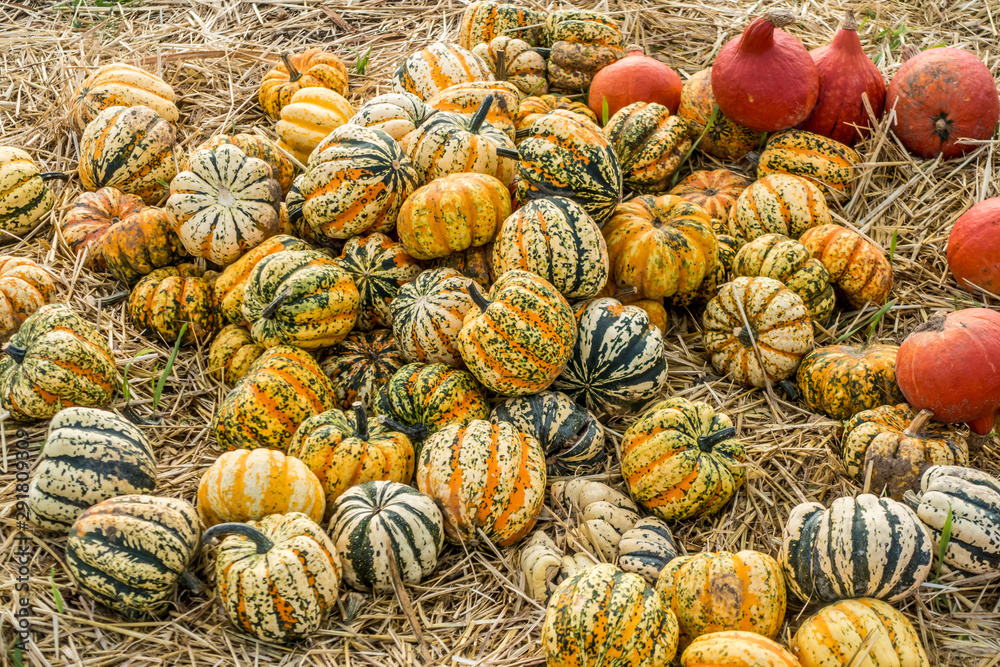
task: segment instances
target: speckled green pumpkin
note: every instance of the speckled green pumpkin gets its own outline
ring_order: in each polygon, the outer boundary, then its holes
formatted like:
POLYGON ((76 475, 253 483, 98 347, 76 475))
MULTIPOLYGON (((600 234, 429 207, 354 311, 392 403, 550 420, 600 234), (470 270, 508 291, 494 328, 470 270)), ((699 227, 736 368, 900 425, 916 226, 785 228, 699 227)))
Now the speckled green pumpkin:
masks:
POLYGON ((352 278, 360 297, 355 328, 368 332, 374 328, 392 326, 392 316, 390 305, 403 285, 414 280, 421 272, 421 265, 407 253, 401 244, 380 233, 373 233, 366 236, 349 239, 336 263, 352 278))
POLYGON ((619 159, 626 188, 640 193, 662 193, 670 188, 671 178, 691 148, 694 137, 689 122, 680 116, 670 114, 669 109, 657 103, 635 102, 617 111, 609 120, 604 130, 619 159))
MULTIPOLYGON (((52 208, 55 198, 52 192, 45 183, 46 178, 53 177, 53 174, 42 174, 27 152, 17 148, 0 146, 0 230, 18 236, 25 234, 41 223, 52 208)), ((5 233, 0 241, 14 240, 5 233)))
POLYGON ((349 409, 355 401, 359 401, 368 409, 372 409, 376 393, 384 386, 396 371, 406 363, 398 348, 391 331, 384 329, 379 329, 367 333, 358 331, 352 332, 341 342, 327 349, 321 363, 322 370, 329 378, 334 391, 336 406, 343 410, 349 409))
POLYGON ((829 274, 821 262, 813 258, 809 250, 799 242, 779 234, 767 234, 750 241, 737 252, 734 264, 734 275, 754 277, 763 276, 780 281, 790 290, 801 297, 813 321, 824 325, 835 307, 835 297, 829 274))
POLYGON ((862 411, 884 405, 893 405, 906 401, 896 382, 895 365, 897 345, 833 345, 812 350, 802 359, 796 378, 803 401, 810 410, 825 414, 837 420, 845 420, 862 411))
POLYGON ((197 265, 183 264, 176 267, 167 267, 156 269, 140 280, 133 289, 128 302, 129 317, 138 328, 148 330, 171 343, 177 339, 184 324, 188 325, 183 338, 183 342, 208 341, 216 330, 216 319, 211 286, 203 277, 203 272, 197 265))
POLYGON ((459 368, 464 366, 457 346, 457 340, 466 314, 474 305, 468 290, 469 280, 454 269, 441 267, 424 271, 414 281, 403 286, 390 305, 393 325, 393 333, 400 351, 408 362, 442 363, 459 368))

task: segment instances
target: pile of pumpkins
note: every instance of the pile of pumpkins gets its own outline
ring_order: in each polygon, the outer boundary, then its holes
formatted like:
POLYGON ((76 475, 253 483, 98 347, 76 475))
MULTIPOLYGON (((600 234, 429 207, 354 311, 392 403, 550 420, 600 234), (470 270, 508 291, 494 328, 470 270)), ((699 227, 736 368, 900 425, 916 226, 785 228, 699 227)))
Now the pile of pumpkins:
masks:
MULTIPOLYGON (((432 573, 445 543, 521 545, 526 594, 548 604, 542 639, 549 664, 686 665, 841 665, 863 648, 880 664, 927 665, 919 636, 891 603, 908 597, 936 569, 979 573, 1000 570, 1000 481, 970 468, 962 422, 989 433, 1000 399, 1000 357, 1000 314, 980 307, 935 316, 898 346, 815 346, 814 333, 836 310, 881 306, 893 288, 892 266, 880 249, 856 230, 835 223, 829 207, 853 196, 859 156, 852 147, 893 107, 893 132, 915 156, 954 158, 993 134, 999 112, 995 84, 983 64, 962 49, 937 48, 909 58, 888 87, 864 52, 850 13, 831 44, 810 53, 784 27, 795 18, 777 12, 757 18, 686 84, 666 65, 627 45, 614 18, 589 10, 536 11, 485 0, 467 7, 458 44, 437 42, 404 58, 385 93, 355 109, 347 99, 349 73, 337 55, 316 49, 289 55, 263 78, 258 99, 279 140, 263 131, 212 137, 185 156, 178 144, 175 92, 160 77, 122 63, 101 67, 77 90, 70 122, 80 134, 78 178, 85 191, 57 222, 57 238, 80 263, 128 285, 128 319, 171 344, 209 344, 208 371, 230 389, 209 428, 222 453, 201 478, 196 503, 158 496, 155 454, 142 428, 108 410, 119 379, 107 338, 66 305, 49 304, 56 286, 46 269, 22 257, 0 259, 0 324, 9 340, 0 364, 0 407, 15 421, 52 420, 42 456, 31 477, 27 508, 37 528, 69 533, 65 562, 80 591, 129 618, 165 613, 179 582, 201 590, 188 568, 201 544, 214 544, 216 592, 233 626, 267 642, 291 642, 315 632, 335 605, 341 580, 358 589, 397 593, 432 573), (717 371, 736 384, 789 392, 810 410, 843 422, 840 462, 857 484, 888 492, 796 506, 788 518, 778 559, 753 551, 680 555, 667 524, 723 511, 744 482, 748 456, 730 417, 704 402, 664 397, 666 308, 700 307, 705 354, 717 371), (587 478, 614 457, 599 418, 637 414, 618 447, 627 495, 587 478), (570 554, 536 524, 549 488, 549 506, 582 532, 591 549, 570 554), (789 651, 774 641, 784 622, 787 590, 804 603, 828 603, 800 625, 789 651), (730 163, 752 157, 757 180, 728 169, 679 174, 695 149, 730 163), (549 92, 589 93, 587 103, 549 92)), ((49 217, 54 198, 47 181, 70 175, 41 173, 24 150, 1 148, 0 222, 8 236, 24 236, 49 217)), ((994 199, 975 206, 955 226, 948 259, 962 288, 997 290, 1000 207, 994 199)))

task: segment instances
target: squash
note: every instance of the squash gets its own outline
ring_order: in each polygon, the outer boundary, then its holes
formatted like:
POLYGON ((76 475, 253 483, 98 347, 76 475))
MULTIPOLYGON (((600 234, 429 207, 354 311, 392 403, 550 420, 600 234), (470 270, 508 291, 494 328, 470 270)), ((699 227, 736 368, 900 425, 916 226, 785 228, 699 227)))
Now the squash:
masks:
POLYGON ((969 293, 976 294, 980 288, 994 294, 1000 292, 1000 263, 995 259, 1000 252, 1000 197, 993 197, 976 203, 958 217, 949 234, 947 245, 947 260, 948 266, 958 286, 969 293))
POLYGON ((233 324, 226 324, 218 333, 213 340, 209 349, 208 372, 227 386, 232 387, 247 373, 252 365, 264 353, 264 348, 254 342, 250 332, 243 327, 233 324))
POLYGON ((78 169, 82 187, 92 191, 111 186, 125 193, 139 195, 148 205, 157 202, 167 193, 168 185, 176 174, 176 166, 183 158, 174 126, 148 107, 140 105, 131 107, 114 106, 104 109, 87 125, 80 140, 78 169))
POLYGON ((738 198, 751 183, 743 176, 727 169, 718 169, 713 171, 702 170, 694 171, 676 184, 668 193, 698 206, 705 210, 713 221, 713 230, 718 234, 728 233, 730 214, 738 198))
POLYGON ((859 154, 850 147, 827 137, 802 130, 789 129, 770 136, 758 160, 757 169, 758 178, 773 174, 789 174, 806 178, 813 182, 830 198, 849 198, 854 190, 857 165, 863 161, 859 154))
POLYGON ((473 280, 488 291, 492 286, 494 281, 491 252, 488 246, 470 246, 467 250, 456 252, 449 255, 432 260, 428 268, 452 268, 464 276, 473 280))
POLYGON ((485 118, 485 122, 492 127, 505 133, 511 140, 515 139, 516 133, 514 121, 518 109, 519 91, 512 83, 501 81, 474 81, 455 84, 442 90, 426 100, 427 106, 438 110, 473 117, 485 101, 488 96, 492 95, 493 99, 485 118))
POLYGON ((579 665, 604 665, 608 667, 666 667, 671 664, 677 652, 678 630, 676 617, 659 594, 651 588, 637 575, 623 572, 611 564, 600 564, 575 574, 561 583, 549 598, 541 635, 548 667, 571 667, 579 665))
POLYGON ((800 297, 775 279, 763 277, 739 277, 722 286, 717 296, 708 303, 703 315, 703 342, 706 353, 717 371, 732 378, 735 382, 756 387, 763 387, 786 379, 794 374, 802 358, 814 347, 813 329, 808 310, 800 297))
POLYGON ((640 575, 652 586, 656 585, 657 578, 665 566, 680 555, 678 547, 668 526, 657 517, 646 517, 636 522, 633 527, 623 534, 618 545, 619 565, 622 570, 640 575))
MULTIPOLYGON (((260 135, 253 133, 240 133, 232 135, 221 134, 212 136, 197 147, 192 153, 202 150, 213 150, 222 145, 233 145, 243 151, 247 156, 263 160, 273 169, 271 177, 279 183, 283 195, 287 197, 295 175, 296 167, 289 158, 276 147, 276 143, 260 135)), ((181 171, 187 170, 187 163, 182 166, 181 171)))
POLYGON ((692 301, 697 289, 718 261, 718 247, 710 216, 704 209, 672 195, 657 196, 643 195, 616 207, 613 216, 603 229, 613 273, 612 278, 616 285, 634 287, 642 297, 653 299, 670 297, 674 303, 683 304, 692 301))
POLYGON ((797 659, 787 650, 775 641, 754 632, 736 631, 712 632, 696 638, 684 651, 680 658, 680 667, 717 667, 721 665, 728 667, 801 667, 797 659))
POLYGON ((368 235, 349 239, 336 263, 353 281, 359 294, 359 301, 355 327, 362 331, 369 331, 375 328, 393 326, 390 305, 403 285, 414 280, 423 271, 417 260, 407 254, 403 246, 385 235, 376 232, 368 235))
POLYGON ((248 325, 242 309, 246 284, 254 268, 264 257, 284 251, 310 250, 311 246, 307 242, 287 235, 280 234, 269 238, 246 253, 236 261, 225 268, 214 284, 214 297, 220 318, 235 325, 248 325))
POLYGON ((570 359, 565 369, 554 382, 552 388, 565 393, 596 414, 613 414, 650 400, 659 394, 667 378, 667 365, 663 350, 663 338, 661 332, 651 324, 644 310, 634 306, 623 306, 614 299, 602 298, 588 302, 577 315, 577 336, 570 359))
POLYGON ((863 494, 856 497, 842 497, 834 500, 828 509, 816 502, 802 503, 793 508, 783 531, 783 542, 779 558, 785 573, 786 584, 795 596, 804 602, 833 601, 845 598, 868 597, 894 602, 903 599, 919 587, 930 573, 933 551, 932 539, 928 530, 909 507, 892 499, 863 494))
POLYGON ((19 329, 24 321, 50 300, 55 289, 55 284, 48 270, 29 259, 9 256, 0 257, 0 339, 5 340, 19 329))
POLYGON ((472 284, 467 288, 475 306, 467 312, 457 341, 460 354, 468 369, 484 386, 505 396, 518 396, 536 393, 548 387, 566 366, 572 352, 576 329, 572 311, 564 297, 548 282, 539 277, 521 270, 512 270, 497 279, 487 298, 472 284))
POLYGON ((574 477, 566 481, 554 482, 551 487, 551 499, 553 507, 564 509, 567 517, 577 524, 578 531, 576 537, 589 544, 595 552, 608 560, 614 559, 623 536, 641 519, 636 505, 628 496, 604 484, 581 477, 574 477))
POLYGON ((695 137, 688 122, 680 116, 671 116, 668 108, 659 104, 642 102, 636 102, 617 111, 606 124, 604 130, 619 160, 625 185, 630 190, 641 193, 656 193, 665 191, 670 187, 671 179, 690 150, 695 137))
POLYGON ((7 354, 0 361, 0 408, 9 412, 14 421, 28 421, 49 419, 62 409, 74 406, 104 407, 109 403, 118 384, 114 358, 104 335, 64 304, 46 304, 28 317, 2 350, 7 354))
POLYGON ((305 175, 300 173, 294 180, 281 206, 279 214, 279 235, 291 236, 309 243, 315 243, 316 239, 314 233, 305 220, 303 209, 305 199, 301 192, 301 185, 305 175))
POLYGON ((446 536, 453 541, 462 543, 479 541, 481 537, 502 547, 515 543, 530 532, 543 505, 546 479, 544 455, 537 440, 520 432, 507 422, 492 424, 483 420, 473 420, 466 425, 452 424, 444 427, 425 441, 421 450, 416 476, 417 487, 433 499, 442 511, 446 536))
POLYGON ((309 49, 299 54, 281 54, 282 63, 266 73, 261 83, 258 95, 258 102, 271 119, 278 119, 283 108, 290 103, 293 97, 299 90, 309 87, 320 87, 328 89, 340 95, 346 95, 348 90, 348 76, 346 68, 338 56, 320 49, 309 49))
POLYGON ((403 358, 408 362, 443 363, 456 368, 463 365, 458 346, 458 336, 467 313, 474 305, 468 289, 469 280, 453 269, 440 268, 423 271, 414 281, 402 286, 397 296, 390 304, 393 335, 403 358))
POLYGON ((893 271, 889 262, 878 247, 854 231, 832 224, 811 228, 799 240, 810 251, 813 257, 820 260, 826 268, 838 292, 850 306, 860 309, 868 303, 880 305, 887 299, 893 284, 893 271))
POLYGON ((360 296, 351 276, 333 259, 315 250, 288 250, 264 256, 252 269, 246 281, 242 309, 244 317, 251 325, 251 332, 255 341, 266 347, 278 345, 293 345, 306 349, 315 349, 331 345, 344 339, 354 326, 358 316, 360 296))
POLYGON ((109 227, 96 245, 102 262, 112 276, 123 282, 131 284, 156 270, 165 268, 180 260, 186 253, 175 229, 175 220, 167 210, 151 207, 144 207, 120 219, 109 227))
POLYGON ((597 116, 585 103, 576 101, 569 97, 543 94, 542 95, 525 97, 520 101, 515 119, 516 137, 518 143, 528 135, 531 127, 535 122, 546 114, 557 109, 562 109, 580 115, 596 125, 599 121, 597 116))
POLYGON ((696 147, 705 153, 723 160, 732 161, 740 160, 759 147, 762 139, 761 133, 739 124, 728 117, 718 108, 711 86, 711 67, 693 74, 683 86, 677 115, 692 123, 694 136, 702 136, 696 147))
POLYGON ((203 271, 194 264, 182 264, 176 267, 168 267, 154 270, 138 282, 130 294, 127 308, 130 319, 140 329, 148 330, 170 342, 177 340, 184 324, 188 325, 182 339, 184 343, 209 340, 216 331, 216 323, 210 284, 203 276, 203 271))
POLYGON ((201 586, 186 570, 196 553, 200 532, 200 523, 196 509, 184 500, 143 495, 125 495, 107 499, 82 512, 70 528, 65 553, 67 570, 79 590, 103 605, 132 620, 148 615, 156 617, 162 616, 173 598, 178 580, 190 587, 201 586))
POLYGON ((873 344, 860 346, 844 345, 833 345, 812 350, 803 359, 797 371, 797 382, 803 401, 811 411, 825 414, 839 421, 848 419, 859 412, 880 406, 901 403, 904 399, 895 380, 895 363, 898 346, 873 344))
POLYGON ((111 497, 133 494, 151 493, 155 490, 157 469, 153 450, 144 434, 129 422, 113 413, 91 408, 70 407, 61 411, 51 420, 44 444, 27 490, 27 516, 34 525, 45 530, 66 532, 84 510, 111 497))
POLYGON ((831 224, 832 219, 822 191, 805 178, 783 174, 775 174, 763 177, 753 183, 739 196, 729 218, 729 234, 744 242, 755 239, 766 234, 780 234, 797 240, 810 228, 831 224))
POLYGON ((391 481, 370 481, 353 487, 340 496, 334 503, 330 534, 342 563, 344 581, 360 590, 390 593, 394 590, 392 572, 396 570, 403 584, 417 584, 435 570, 444 539, 443 515, 431 498, 411 487, 391 481))
POLYGON ((595 75, 587 94, 588 105, 595 114, 615 116, 621 109, 637 102, 661 104, 672 114, 676 114, 680 101, 682 82, 676 72, 664 63, 652 57, 647 56, 644 47, 636 44, 631 44, 625 47, 625 57, 607 66, 595 75))
POLYGON ((301 512, 317 522, 322 519, 325 508, 324 490, 317 478, 301 460, 278 451, 268 449, 238 450, 223 453, 202 475, 198 488, 198 511, 205 526, 212 526, 220 523, 259 520, 267 515, 301 512))
POLYGON ((519 558, 519 566, 525 578, 525 591, 530 598, 539 602, 544 602, 555 587, 555 581, 560 572, 563 555, 549 536, 541 530, 537 530, 523 543, 519 558))
POLYGON ((821 325, 826 323, 833 311, 836 301, 829 274, 823 264, 812 256, 809 251, 802 243, 778 234, 767 234, 750 241, 737 252, 733 268, 734 276, 761 277, 772 278, 781 282, 790 290, 799 296, 805 305, 813 322, 821 325))
POLYGON ((369 410, 373 407, 375 395, 396 371, 406 363, 390 330, 380 329, 368 333, 353 331, 342 341, 326 349, 320 365, 329 378, 334 391, 335 406, 342 410, 350 409, 354 402, 359 401, 369 410))
POLYGON ((267 448, 285 450, 300 424, 310 417, 334 408, 333 388, 320 367, 306 351, 290 346, 278 346, 266 350, 245 375, 226 396, 218 408, 210 427, 220 447, 225 450, 267 448))
POLYGON ((719 511, 742 485, 745 479, 746 452, 729 417, 716 411, 706 403, 675 397, 654 404, 628 429, 621 443, 622 474, 634 499, 657 516, 668 521, 711 515, 719 511))
POLYGON ((124 220, 145 207, 143 200, 137 196, 123 193, 116 188, 102 188, 96 192, 84 192, 76 199, 60 224, 61 235, 72 255, 76 256, 87 251, 86 266, 106 266, 101 251, 101 240, 109 228, 124 220))
POLYGON ((512 33, 534 46, 540 45, 542 38, 542 28, 540 24, 545 23, 543 13, 514 4, 500 3, 488 0, 470 3, 464 11, 460 28, 459 42, 463 48, 472 49, 479 44, 488 43, 498 36, 508 33, 512 33))
POLYGON ((166 121, 173 123, 179 120, 179 112, 175 103, 177 99, 172 87, 159 76, 140 68, 122 63, 112 63, 103 66, 88 76, 75 93, 70 113, 73 129, 82 133, 88 124, 104 110, 113 106, 127 107, 144 106, 153 110, 166 121))
POLYGON ((471 50, 487 63, 497 81, 505 81, 517 87, 518 100, 530 96, 540 96, 548 93, 548 83, 546 79, 547 69, 545 57, 535 50, 525 41, 516 37, 521 33, 515 33, 514 36, 499 35, 486 42, 475 45, 471 50))
POLYGON ((853 655, 866 654, 864 661, 874 665, 898 665, 902 667, 930 667, 920 636, 903 614, 884 602, 867 598, 840 601, 823 608, 805 620, 793 637, 790 645, 801 667, 846 667, 853 655))
POLYGON ((64 174, 53 172, 40 172, 28 153, 19 148, 0 146, 0 242, 8 242, 31 231, 43 222, 45 217, 52 209, 55 197, 45 182, 54 178, 65 178, 64 174))
POLYGON ((492 423, 504 422, 511 423, 519 432, 537 439, 546 455, 546 471, 549 476, 575 476, 597 471, 602 468, 607 458, 604 433, 597 419, 585 409, 560 392, 543 392, 533 395, 508 399, 494 408, 490 416, 492 423))
POLYGON ((418 97, 409 93, 386 93, 375 97, 362 104, 348 123, 359 126, 383 131, 395 140, 400 141, 436 112, 433 108, 427 105, 418 97))
POLYGON ((718 294, 720 287, 734 278, 734 266, 737 253, 742 244, 739 239, 729 235, 716 233, 716 238, 718 246, 718 260, 714 269, 706 275, 693 298, 693 303, 706 303, 712 299, 718 294))
POLYGON ((492 78, 487 64, 478 56, 459 45, 440 42, 434 42, 423 49, 410 54, 400 64, 392 78, 392 92, 397 93, 411 93, 426 102, 437 93, 455 84, 476 81, 488 81, 492 78))
POLYGON ((355 109, 346 99, 336 92, 323 87, 310 87, 300 89, 291 98, 288 104, 282 107, 279 120, 274 129, 283 143, 296 155, 310 156, 331 131, 347 123, 355 115, 355 109))
POLYGON ((205 531, 201 540, 207 544, 216 538, 225 536, 218 548, 215 565, 215 573, 218 596, 230 620, 238 629, 266 642, 285 643, 311 635, 319 629, 326 615, 336 605, 341 575, 341 566, 335 547, 322 528, 302 513, 268 515, 258 522, 218 524, 205 531))
POLYGON ((549 83, 552 88, 575 93, 586 90, 590 85, 595 73, 625 56, 625 43, 617 23, 605 14, 591 10, 568 9, 552 11, 547 17, 544 32, 544 40, 551 49, 548 64, 549 83))

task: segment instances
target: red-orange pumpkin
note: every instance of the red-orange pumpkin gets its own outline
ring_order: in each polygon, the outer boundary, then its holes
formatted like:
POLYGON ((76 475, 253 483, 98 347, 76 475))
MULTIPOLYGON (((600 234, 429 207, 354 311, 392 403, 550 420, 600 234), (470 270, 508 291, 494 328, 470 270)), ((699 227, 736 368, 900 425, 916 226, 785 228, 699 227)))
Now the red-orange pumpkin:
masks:
POLYGON ((683 85, 680 78, 673 69, 656 59, 646 56, 642 47, 637 45, 629 45, 625 57, 599 71, 594 77, 589 90, 588 105, 598 119, 603 117, 605 99, 607 104, 607 118, 611 117, 619 110, 635 102, 657 103, 669 109, 671 114, 676 114, 679 105, 683 85))
POLYGON ((102 238, 110 227, 124 220, 145 207, 143 200, 136 195, 124 193, 113 187, 106 187, 93 192, 85 192, 78 197, 62 222, 61 227, 62 237, 74 255, 78 255, 86 249, 88 253, 86 261, 87 265, 96 264, 104 268, 104 259, 100 250, 102 238))
POLYGON ((1000 198, 993 198, 979 202, 959 217, 955 223, 948 240, 947 253, 948 264, 959 286, 968 291, 976 293, 976 286, 994 294, 1000 294, 1000 198))

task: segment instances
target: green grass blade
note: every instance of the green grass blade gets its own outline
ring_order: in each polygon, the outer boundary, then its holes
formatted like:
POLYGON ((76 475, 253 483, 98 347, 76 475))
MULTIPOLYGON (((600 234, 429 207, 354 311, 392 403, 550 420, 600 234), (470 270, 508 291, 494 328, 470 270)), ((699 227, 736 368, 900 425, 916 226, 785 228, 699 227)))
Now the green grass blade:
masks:
POLYGON ((944 557, 946 553, 950 542, 953 517, 953 512, 950 506, 944 523, 938 545, 938 558, 935 582, 939 580, 944 557))
POLYGON ((602 97, 602 127, 607 125, 609 118, 609 106, 606 97, 602 97))
POLYGON ((898 229, 894 229, 890 245, 889 253, 888 257, 890 264, 894 258, 894 254, 896 249, 898 236, 898 229))
POLYGON ((885 304, 866 321, 857 326, 856 328, 842 335, 835 340, 833 344, 838 344, 858 332, 866 326, 871 326, 869 336, 878 322, 897 302, 893 300, 885 304))
POLYGON ((718 105, 715 105, 708 121, 702 131, 692 145, 678 166, 674 173, 672 181, 672 186, 676 185, 680 177, 681 171, 700 143, 703 138, 714 125, 720 112, 718 105))
POLYGON ((54 565, 51 569, 49 578, 51 585, 53 597, 55 601, 57 610, 60 614, 64 613, 64 605, 62 596, 56 585, 54 577, 55 570, 54 565))
POLYGON ((152 411, 156 411, 167 378, 170 374, 175 361, 178 355, 182 341, 188 327, 188 323, 184 323, 179 333, 172 352, 157 383, 154 393, 152 405, 152 411))

